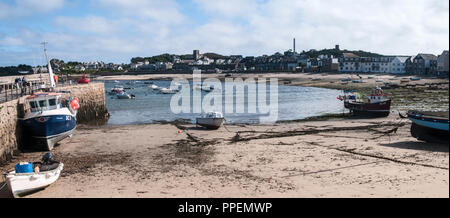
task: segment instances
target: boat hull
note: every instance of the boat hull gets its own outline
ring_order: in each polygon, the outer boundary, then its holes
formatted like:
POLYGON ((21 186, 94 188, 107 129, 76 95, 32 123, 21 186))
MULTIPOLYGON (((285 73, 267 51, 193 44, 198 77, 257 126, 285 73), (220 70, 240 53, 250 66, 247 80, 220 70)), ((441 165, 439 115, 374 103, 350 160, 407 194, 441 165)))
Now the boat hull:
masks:
POLYGON ((39 146, 49 151, 52 150, 55 144, 63 139, 71 136, 76 127, 76 117, 72 115, 53 115, 51 116, 39 116, 26 119, 22 120, 22 124, 25 136, 31 136, 32 140, 39 146))
POLYGON ((430 114, 425 114, 428 112, 409 112, 408 114, 408 118, 414 123, 420 126, 431 129, 445 131, 449 132, 449 122, 448 117, 441 117, 430 114))
POLYGON ((408 114, 408 118, 412 121, 411 130, 411 135, 415 138, 422 141, 437 143, 448 143, 449 131, 449 127, 448 112, 438 113, 440 112, 427 112, 409 111, 408 114))
POLYGON ((390 110, 391 100, 386 101, 374 103, 367 103, 347 102, 349 101, 344 102, 344 107, 350 110, 353 114, 358 115, 374 116, 378 116, 382 117, 387 116, 390 114, 390 110))
POLYGON ((59 165, 56 169, 48 171, 36 173, 16 173, 13 171, 5 175, 5 179, 8 186, 15 198, 16 197, 20 197, 34 192, 39 190, 44 189, 56 181, 59 177, 64 165, 63 163, 59 163, 59 165))
POLYGON ((220 128, 224 120, 224 118, 196 118, 196 124, 206 128, 215 130, 216 129, 220 128))

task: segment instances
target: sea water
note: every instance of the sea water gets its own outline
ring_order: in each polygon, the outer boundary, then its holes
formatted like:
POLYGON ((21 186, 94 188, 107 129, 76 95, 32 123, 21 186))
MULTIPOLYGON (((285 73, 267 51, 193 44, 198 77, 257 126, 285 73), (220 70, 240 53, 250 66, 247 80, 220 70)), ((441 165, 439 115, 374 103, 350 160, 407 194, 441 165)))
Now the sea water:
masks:
MULTIPOLYGON (((181 113, 177 114, 171 111, 170 102, 174 94, 163 94, 149 87, 151 86, 150 82, 159 87, 170 88, 171 80, 148 80, 136 81, 122 80, 117 82, 111 81, 105 81, 106 99, 107 108, 110 114, 110 118, 108 124, 113 125, 134 124, 153 123, 161 121, 173 121, 179 119, 186 119, 194 123, 196 118, 201 113, 193 113, 194 109, 187 113, 181 113), (127 93, 135 95, 135 99, 119 99, 114 95, 107 93, 117 85, 124 87, 127 93)), ((342 113, 344 109, 343 103, 335 97, 343 93, 338 90, 310 87, 292 86, 278 85, 277 94, 277 106, 278 110, 277 121, 285 121, 302 119, 310 117, 329 114, 342 113)), ((255 96, 255 90, 246 88, 244 90, 244 113, 226 113, 225 108, 225 86, 222 81, 221 87, 221 91, 217 93, 223 99, 222 103, 223 113, 227 123, 236 123, 240 124, 255 123, 259 123, 259 118, 265 114, 255 113, 248 113, 248 104, 256 103, 251 99, 249 103, 248 95, 255 96)), ((269 105, 270 91, 269 83, 267 83, 266 100, 269 105)), ((236 108, 236 99, 233 100, 233 108, 236 108)), ((203 98, 208 92, 201 91, 203 98)), ((191 99, 193 86, 190 81, 191 93, 191 99)), ((237 91, 233 90, 233 97, 235 97, 237 91)), ((192 108, 192 98, 190 102, 192 108)))

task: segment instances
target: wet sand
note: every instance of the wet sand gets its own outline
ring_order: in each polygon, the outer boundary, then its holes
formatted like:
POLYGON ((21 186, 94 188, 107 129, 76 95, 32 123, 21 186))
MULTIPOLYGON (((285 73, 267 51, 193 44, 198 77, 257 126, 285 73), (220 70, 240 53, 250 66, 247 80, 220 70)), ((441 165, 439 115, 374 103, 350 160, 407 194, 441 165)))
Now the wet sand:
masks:
MULTIPOLYGON (((264 73, 260 74, 256 73, 249 73, 245 74, 233 73, 229 78, 241 78, 245 79, 250 78, 278 78, 279 82, 288 85, 315 86, 316 87, 327 87, 340 89, 344 88, 358 88, 380 86, 384 85, 385 82, 401 85, 406 85, 443 84, 448 83, 448 79, 442 79, 430 77, 425 77, 418 81, 414 81, 402 82, 402 79, 409 79, 416 76, 407 75, 381 74, 360 74, 363 83, 343 82, 340 80, 344 78, 349 78, 352 80, 358 80, 361 78, 355 74, 345 73, 264 73), (373 76, 374 77, 369 79, 369 76, 373 76)), ((141 75, 125 75, 105 76, 95 77, 99 80, 163 80, 161 79, 171 80, 175 78, 188 79, 192 79, 192 74, 145 74, 141 75)), ((226 74, 201 74, 201 78, 217 78, 223 81, 226 77, 226 74)))
MULTIPOLYGON (((57 158, 66 164, 60 179, 44 190, 25 197, 31 198, 52 197, 218 197, 434 197, 449 197, 449 144, 434 144, 421 142, 410 136, 410 122, 395 115, 385 118, 369 119, 339 118, 317 121, 304 121, 270 125, 227 125, 214 132, 198 128, 191 124, 175 123, 144 125, 110 126, 99 127, 79 126, 72 138, 65 139, 52 151, 57 158)), ((1 167, 2 171, 12 168, 16 162, 23 160, 38 160, 44 152, 21 153, 7 166, 1 167)))

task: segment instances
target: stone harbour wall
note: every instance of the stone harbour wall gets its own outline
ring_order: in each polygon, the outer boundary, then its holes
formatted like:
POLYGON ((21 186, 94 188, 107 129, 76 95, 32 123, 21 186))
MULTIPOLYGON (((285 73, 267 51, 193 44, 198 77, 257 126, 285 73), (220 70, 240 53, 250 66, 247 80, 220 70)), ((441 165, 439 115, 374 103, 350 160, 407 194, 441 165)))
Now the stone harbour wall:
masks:
POLYGON ((55 91, 62 91, 66 90, 72 92, 72 96, 78 98, 80 107, 77 113, 77 123, 80 124, 97 124, 95 125, 104 124, 107 120, 109 115, 106 106, 106 97, 105 92, 104 83, 96 82, 98 83, 80 84, 63 87, 56 88, 55 91))
POLYGON ((5 161, 9 161, 14 153, 18 149, 18 145, 20 141, 20 127, 18 121, 18 115, 19 111, 18 108, 19 101, 25 97, 21 97, 23 98, 10 101, 0 104, 0 164, 4 163, 5 161))
MULTIPOLYGON (((77 113, 77 124, 91 124, 100 125, 105 124, 108 118, 109 114, 106 107, 106 99, 104 83, 91 83, 89 84, 78 84, 55 88, 55 91, 71 91, 73 96, 79 99, 79 103, 80 107, 77 113)), ((0 104, 0 165, 9 161, 10 161, 14 154, 20 151, 22 144, 22 138, 27 137, 22 135, 21 128, 18 121, 18 118, 23 116, 24 112, 28 106, 24 104, 27 96, 25 96, 18 99, 10 101, 0 104)))

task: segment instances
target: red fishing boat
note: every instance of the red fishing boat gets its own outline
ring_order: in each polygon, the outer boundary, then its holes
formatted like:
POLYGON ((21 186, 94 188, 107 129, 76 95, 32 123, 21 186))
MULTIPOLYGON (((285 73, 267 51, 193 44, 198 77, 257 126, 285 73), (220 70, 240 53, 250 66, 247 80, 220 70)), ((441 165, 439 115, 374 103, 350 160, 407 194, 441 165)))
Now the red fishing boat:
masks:
POLYGON ((390 100, 380 87, 376 87, 378 88, 373 89, 371 94, 367 96, 367 100, 365 101, 358 96, 360 95, 352 95, 352 98, 348 98, 347 95, 338 97, 339 100, 344 100, 344 107, 350 110, 354 114, 362 115, 377 116, 388 116, 390 113, 391 98, 390 100))
POLYGON ((79 79, 76 81, 80 84, 86 84, 90 82, 90 80, 84 73, 83 76, 79 79))

